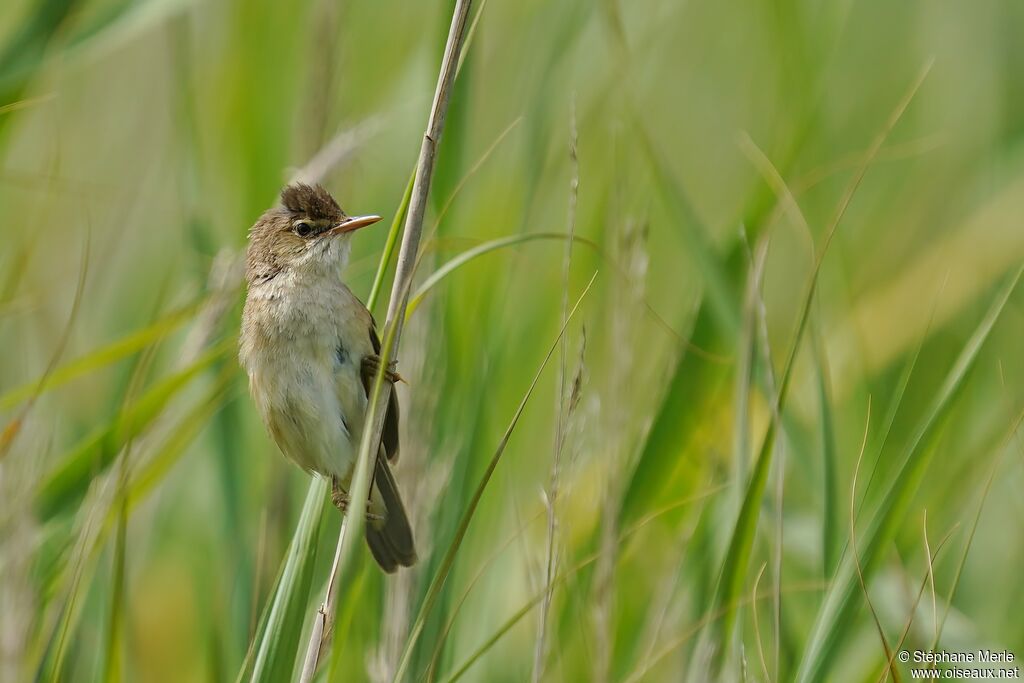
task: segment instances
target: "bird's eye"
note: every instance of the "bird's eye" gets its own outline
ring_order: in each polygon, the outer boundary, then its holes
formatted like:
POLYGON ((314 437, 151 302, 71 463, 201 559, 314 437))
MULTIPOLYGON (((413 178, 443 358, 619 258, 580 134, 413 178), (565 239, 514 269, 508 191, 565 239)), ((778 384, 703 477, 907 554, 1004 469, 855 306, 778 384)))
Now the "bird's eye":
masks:
POLYGON ((309 222, 305 221, 301 221, 296 223, 294 229, 297 234, 302 237, 308 237, 313 231, 313 226, 309 222))

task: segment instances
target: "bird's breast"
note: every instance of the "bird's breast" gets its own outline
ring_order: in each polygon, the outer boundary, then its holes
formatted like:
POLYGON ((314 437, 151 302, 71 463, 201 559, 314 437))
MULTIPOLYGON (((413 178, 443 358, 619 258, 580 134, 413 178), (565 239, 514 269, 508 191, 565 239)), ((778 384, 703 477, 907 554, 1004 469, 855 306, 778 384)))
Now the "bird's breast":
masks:
POLYGON ((365 412, 366 400, 360 377, 360 365, 363 357, 372 352, 368 324, 360 324, 366 310, 344 286, 325 283, 322 287, 306 287, 258 292, 255 299, 251 290, 245 308, 240 358, 249 375, 252 394, 270 434, 284 454, 307 470, 347 478, 350 474, 365 412))

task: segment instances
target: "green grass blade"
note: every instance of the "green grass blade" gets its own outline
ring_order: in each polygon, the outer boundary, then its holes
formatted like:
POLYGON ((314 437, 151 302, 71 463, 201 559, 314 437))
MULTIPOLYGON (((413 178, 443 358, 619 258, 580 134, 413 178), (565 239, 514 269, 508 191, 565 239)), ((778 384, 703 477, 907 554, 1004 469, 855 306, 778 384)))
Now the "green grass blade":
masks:
POLYGON ((75 504, 83 496, 93 477, 107 467, 123 445, 142 432, 161 414, 168 403, 186 387, 192 380, 234 348, 235 340, 228 340, 210 350, 189 367, 165 379, 142 395, 137 402, 86 438, 61 459, 59 465, 45 478, 36 496, 35 507, 41 519, 48 519, 75 504))
POLYGON ((951 610, 953 601, 959 587, 965 565, 979 527, 983 511, 997 473, 1006 454, 1010 449, 1009 441, 1016 440, 1020 444, 1017 434, 1024 419, 1024 411, 1022 411, 1013 422, 1000 449, 1002 454, 994 458, 990 472, 981 492, 972 522, 948 592, 942 616, 938 621, 928 648, 931 651, 937 651, 947 619, 951 610))
MULTIPOLYGON (((641 517, 647 509, 664 501, 670 493, 677 495, 693 490, 702 479, 703 463, 692 451, 692 445, 699 429, 710 417, 719 402, 725 400, 724 391, 734 350, 733 341, 717 319, 706 299, 699 307, 690 337, 683 341, 684 355, 676 366, 630 478, 619 514, 619 525, 625 525, 641 517)), ((731 254, 737 266, 743 262, 741 249, 731 254)))
POLYGON ((872 500, 873 484, 880 465, 883 453, 891 435, 893 426, 921 354, 933 323, 935 311, 938 301, 945 287, 941 288, 934 304, 926 327, 908 360, 904 365, 896 385, 896 390, 893 394, 882 425, 881 436, 872 461, 872 467, 862 494, 858 509, 858 514, 868 501, 872 500))
POLYGON ((839 510, 836 442, 829 367, 823 346, 819 336, 814 346, 815 351, 814 356, 817 367, 818 395, 821 424, 822 471, 823 477, 823 518, 822 531, 823 577, 826 581, 830 579, 836 568, 843 539, 839 526, 839 510))
POLYGON ((638 124, 636 128, 642 147, 646 153, 655 177, 655 185, 662 200, 670 212, 675 230, 682 238, 694 264, 700 271, 707 301, 729 336, 734 338, 740 326, 740 307, 735 285, 736 280, 713 246, 709 229, 703 223, 682 185, 673 178, 668 162, 652 141, 644 127, 638 124))
POLYGON ((154 455, 146 461, 132 479, 129 495, 129 507, 132 508, 144 499, 162 480, 178 461, 189 446, 221 408, 230 393, 238 374, 232 369, 223 371, 216 382, 202 399, 176 424, 169 437, 154 455))
POLYGON ((716 592, 716 606, 724 616, 716 622, 713 643, 717 646, 712 662, 712 672, 716 674, 720 671, 725 658, 725 652, 735 621, 735 607, 740 599, 754 541, 761 502, 772 462, 779 420, 785 405, 795 363, 809 319, 824 258, 851 201, 871 162, 906 109, 923 82, 931 67, 930 62, 921 72, 899 103, 873 142, 861 165, 844 191, 817 255, 808 286, 799 311, 797 327, 790 345, 776 396, 770 398, 775 404, 727 551, 716 592))
POLYGON ((47 45, 58 32, 80 1, 76 0, 50 0, 46 2, 40 2, 28 13, 19 29, 13 34, 0 54, 0 104, 8 104, 18 99, 21 93, 42 61, 47 45))
POLYGON ((379 297, 388 265, 391 263, 401 230, 405 220, 411 198, 415 177, 415 167, 407 185, 389 230, 381 258, 380 265, 377 270, 367 300, 367 308, 372 312, 379 297))
POLYGON ((195 313, 201 307, 201 301, 171 313, 154 323, 123 338, 95 350, 65 364, 40 380, 36 380, 17 387, 6 392, 0 397, 0 411, 7 410, 30 397, 56 388, 80 376, 113 364, 140 351, 169 334, 181 324, 193 318, 195 313))
MULTIPOLYGON (((445 683, 454 683, 463 677, 474 664, 498 642, 535 607, 544 599, 545 591, 535 595, 522 607, 510 617, 496 630, 465 660, 461 663, 449 677, 445 679, 445 683)), ((560 576, 551 583, 552 587, 559 586, 564 580, 566 576, 560 576)))
POLYGON ((251 679, 254 683, 286 681, 291 679, 300 638, 307 617, 306 613, 318 545, 317 539, 328 491, 327 481, 315 476, 308 490, 296 530, 288 549, 280 581, 275 591, 266 626, 260 638, 251 679))
POLYGON ((640 517, 646 508, 665 500, 668 495, 692 490, 701 479, 702 465, 692 458, 689 450, 696 433, 723 396, 724 383, 730 373, 740 321, 742 298, 738 287, 747 269, 746 249, 735 243, 724 257, 714 251, 708 232, 684 190, 674 178, 669 166, 642 125, 638 123, 634 127, 654 177, 656 191, 672 217, 674 231, 679 234, 701 275, 704 290, 689 339, 682 344, 681 354, 634 468, 621 505, 619 524, 626 524, 640 517))
POLYGON ((110 613, 106 639, 104 666, 105 671, 102 680, 112 683, 121 680, 123 665, 121 654, 122 650, 125 594, 126 545, 128 512, 126 497, 120 493, 117 509, 113 565, 113 572, 110 602, 110 613))
POLYGON ((752 263, 748 283, 744 314, 738 342, 737 369, 735 373, 732 436, 733 462, 733 476, 737 483, 735 495, 737 512, 740 505, 743 487, 748 477, 751 438, 750 415, 750 399, 755 369, 756 343, 757 335, 755 330, 757 317, 755 292, 754 288, 759 280, 756 270, 756 266, 752 263))
MULTIPOLYGON (((77 559, 69 563, 60 558, 40 568, 41 584, 47 593, 52 593, 64 572, 71 571, 65 598, 40 654, 36 680, 55 680, 61 670, 61 662, 68 636, 75 631, 82 610, 79 590, 93 573, 92 563, 111 530, 117 528, 120 534, 122 517, 126 522, 129 514, 145 497, 159 481, 160 475, 167 471, 215 412, 235 373, 222 373, 221 378, 204 398, 171 430, 168 438, 145 464, 140 475, 135 476, 123 493, 118 493, 117 498, 105 513, 85 510, 84 528, 79 530, 77 559)), ((124 560, 116 557, 124 551, 115 546, 115 568, 124 560)), ((67 530, 60 528, 54 533, 65 534, 71 530, 70 523, 67 530)), ((57 542, 65 549, 71 539, 66 542, 57 542)), ((119 638, 123 639, 123 626, 119 638)), ((124 609, 119 603, 116 609, 124 609)), ((115 543, 124 543, 122 538, 115 543)))
POLYGON ((596 272, 566 317, 564 322, 536 372, 532 381, 519 404, 468 505, 461 518, 458 528, 437 572, 431 582, 408 638, 393 679, 396 683, 403 680, 411 659, 413 650, 422 631, 427 617, 438 598, 454 563, 455 558, 482 497, 513 433, 536 387, 545 368, 558 347, 567 327, 596 279, 596 272))
MULTIPOLYGON (((445 683, 453 683, 464 675, 472 666, 537 605, 543 600, 546 590, 542 590, 533 594, 529 601, 525 604, 510 617, 479 646, 445 679, 445 683)), ((655 511, 650 512, 621 532, 612 544, 612 549, 619 549, 639 531, 653 521, 677 509, 705 500, 724 490, 726 486, 717 486, 699 494, 678 500, 655 511)), ((552 582, 552 586, 559 586, 572 576, 576 575, 599 559, 601 552, 591 555, 568 569, 561 570, 552 582)), ((620 562, 628 552, 615 557, 620 562)), ((516 537, 525 529, 521 528, 516 537)))
MULTIPOLYGON (((904 463, 881 499, 880 506, 862 539, 860 565, 866 582, 878 566, 884 550, 895 536, 899 525, 919 487, 933 455, 935 437, 954 403, 981 349, 1020 279, 1022 269, 1018 269, 996 296, 990 308, 961 352, 912 438, 904 463)), ((848 556, 841 565, 819 611, 797 674, 797 680, 802 683, 823 680, 826 676, 836 648, 851 625, 859 589, 855 572, 854 560, 848 556)))
MULTIPOLYGON (((258 644, 262 642, 263 635, 266 631, 269 619, 274 603, 273 601, 269 601, 264 604, 252 638, 250 642, 235 679, 235 683, 242 683, 251 668, 258 644)), ((272 594, 276 595, 279 591, 281 582, 286 566, 283 562, 273 584, 272 594)))
MULTIPOLYGON (((523 243, 539 240, 557 240, 562 241, 570 239, 565 233, 529 233, 491 240, 479 245, 460 254, 447 262, 431 274, 417 289, 411 296, 405 317, 409 318, 428 293, 443 280, 461 267, 486 254, 498 250, 523 243)), ((583 238, 574 237, 574 241, 594 246, 592 242, 583 238)))

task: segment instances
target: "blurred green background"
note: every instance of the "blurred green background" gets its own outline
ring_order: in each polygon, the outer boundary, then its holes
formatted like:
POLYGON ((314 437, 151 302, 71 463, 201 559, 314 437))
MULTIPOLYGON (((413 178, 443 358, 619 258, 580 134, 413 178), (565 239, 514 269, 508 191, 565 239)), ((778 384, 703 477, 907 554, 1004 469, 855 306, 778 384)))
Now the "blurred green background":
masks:
MULTIPOLYGON (((1024 252, 1024 5, 1013 0, 967 3, 941 0, 723 3, 493 0, 478 4, 436 166, 417 281, 469 250, 506 236, 524 238, 474 258, 429 290, 412 314, 400 350, 403 451, 398 477, 415 523, 421 560, 415 569, 385 578, 367 561, 342 592, 335 680, 389 681, 408 646, 410 681, 904 680, 907 667, 885 663, 898 649, 1008 649, 1023 657, 1024 451, 1017 428, 1024 404, 1024 294, 1014 288, 1024 252), (598 273, 531 397, 473 517, 446 583, 415 644, 408 633, 482 475, 572 304, 598 273)), ((296 172, 316 172, 349 212, 394 215, 417 157, 453 3, 369 1, 6 0, 0 10, 0 680, 230 681, 252 677, 257 651, 280 644, 274 676, 287 680, 322 596, 341 516, 327 508, 307 555, 313 575, 292 592, 299 610, 275 633, 262 626, 310 479, 279 455, 258 420, 234 354, 242 291, 237 262, 248 228, 296 172)), ((361 298, 368 294, 387 231, 361 232, 346 280, 361 298)), ((390 277, 375 312, 383 320, 390 277)))

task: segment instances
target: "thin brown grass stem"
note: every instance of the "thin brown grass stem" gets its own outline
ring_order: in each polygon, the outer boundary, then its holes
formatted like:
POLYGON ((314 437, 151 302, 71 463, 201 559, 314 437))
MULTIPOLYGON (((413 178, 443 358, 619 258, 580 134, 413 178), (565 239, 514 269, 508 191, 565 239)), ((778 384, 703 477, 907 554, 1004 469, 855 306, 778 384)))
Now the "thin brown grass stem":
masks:
POLYGON ((860 560, 856 539, 856 494, 859 472, 870 431, 871 399, 869 394, 868 401, 867 416, 862 440, 852 479, 849 511, 850 533, 850 544, 853 561, 865 602, 870 612, 888 662, 887 669, 895 681, 899 680, 898 674, 893 663, 893 652, 889 646, 882 626, 869 594, 860 560))
POLYGON ((520 115, 513 120, 497 137, 462 177, 451 192, 438 212, 424 241, 429 242, 435 237, 442 221, 447 214, 455 200, 468 182, 483 166, 500 144, 518 125, 524 118, 520 115))
POLYGON ((932 555, 929 543, 927 521, 927 508, 924 512, 922 526, 922 532, 924 547, 926 552, 925 556, 928 564, 927 569, 927 576, 930 592, 932 612, 933 638, 937 639, 938 633, 938 617, 934 574, 934 570, 932 560, 932 555))
POLYGON ((418 615, 410 632, 403 654, 393 678, 394 683, 401 681, 406 672, 416 643, 424 627, 427 616, 433 608, 450 573, 455 558, 486 488, 537 385, 543 372, 554 353, 569 322, 573 317, 592 287, 597 276, 595 272, 570 312, 566 321, 538 368, 527 391, 523 396, 461 518, 452 542, 440 564, 440 568, 430 583, 418 615))
MULTIPOLYGON (((772 597, 773 590, 748 597, 740 597, 717 609, 708 612, 695 622, 688 626, 679 634, 643 663, 643 666, 624 679, 625 683, 637 683, 645 679, 646 675, 666 657, 705 629, 709 625, 722 619, 740 607, 748 605, 755 601, 761 601, 772 597)), ((826 585, 820 581, 806 581, 792 584, 784 587, 783 592, 787 594, 812 592, 819 591, 826 585)))
MULTIPOLYGON (((824 261, 832 241, 851 201, 875 156, 906 110, 931 68, 929 61, 892 113, 885 125, 875 138, 856 173, 844 191, 818 251, 810 277, 800 305, 797 321, 774 398, 779 414, 786 402, 803 336, 807 327, 824 261)), ((751 481, 733 533, 718 582, 716 601, 719 605, 734 605, 746 573, 759 512, 758 505, 766 487, 774 450, 776 432, 781 426, 773 414, 762 440, 751 481)), ((715 640, 719 646, 718 655, 713 658, 713 674, 717 675, 723 662, 722 652, 735 624, 735 615, 729 612, 716 629, 715 640)))
MULTIPOLYGON (((963 552, 960 558, 946 602, 942 617, 935 632, 934 639, 927 650, 934 651, 937 647, 952 605, 952 602, 959 584, 973 540, 978 528, 983 510, 999 467, 1002 463, 1003 457, 997 457, 994 461, 981 496, 963 552)), ((1003 441, 1002 450, 1008 450, 1010 440, 1016 437, 1024 419, 1024 411, 1021 411, 1012 424, 1009 432, 1003 441)))
POLYGON ((801 338, 807 321, 809 309, 813 300, 824 259, 840 224, 859 186, 879 151, 893 129, 900 120, 930 71, 934 60, 929 60, 890 116, 886 123, 871 144, 855 174, 846 187, 832 219, 827 228, 824 239, 818 251, 803 305, 800 320, 782 377, 778 397, 780 403, 785 400, 801 338))
POLYGON ((786 459, 781 427, 782 421, 780 410, 781 401, 772 362, 772 353, 768 329, 767 310, 763 293, 763 280, 769 242, 766 238, 761 240, 753 257, 752 272, 753 277, 751 285, 754 305, 757 333, 762 351, 768 392, 777 399, 771 402, 772 418, 779 427, 774 433, 777 455, 774 462, 775 472, 775 508, 772 572, 774 595, 772 602, 774 634, 773 648, 774 678, 778 681, 781 656, 782 574, 782 559, 784 548, 784 528, 783 523, 786 459))
POLYGON ((760 581, 768 564, 763 563, 758 573, 753 585, 751 603, 752 615, 758 654, 764 680, 769 683, 772 679, 768 670, 759 623, 756 598, 760 581))
POLYGON ((783 211, 789 215, 790 219, 800 230, 801 237, 806 239, 810 256, 814 259, 814 238, 807 220, 799 206, 794 193, 789 187, 777 168, 746 132, 740 135, 738 142, 741 149, 758 171, 767 185, 771 188, 778 200, 783 211))
POLYGON ((498 557, 513 543, 522 538, 526 530, 530 524, 544 517, 546 510, 540 510, 530 518, 520 523, 516 531, 491 553, 482 563, 472 578, 468 581, 462 594, 451 610, 451 614, 437 639, 428 669, 420 679, 433 680, 446 642, 458 615, 475 586, 498 557))
POLYGON ((928 572, 922 580, 916 597, 910 607, 908 617, 905 623, 900 638, 892 649, 889 660, 887 661, 880 674, 877 683, 883 683, 894 663, 893 657, 901 650, 909 634, 919 604, 928 585, 934 563, 939 554, 960 525, 956 523, 945 535, 936 546, 934 553, 927 555, 926 559, 929 565, 928 572))
POLYGON ((854 178, 847 186, 830 225, 820 252, 819 260, 825 255, 838 227, 848 208, 868 169, 881 149, 889 135, 900 120, 913 99, 927 77, 934 63, 934 59, 929 59, 925 65, 919 73, 917 78, 893 111, 885 125, 875 138, 865 155, 863 161, 857 169, 854 178))
MULTIPOLYGON (((555 584, 559 585, 575 574, 622 546, 638 532, 654 520, 671 511, 683 506, 704 500, 728 487, 724 485, 719 485, 708 490, 669 504, 645 516, 617 535, 608 548, 603 548, 589 555, 570 569, 565 570, 556 577, 555 584)), ((445 683, 454 683, 463 675, 499 640, 543 599, 544 590, 533 595, 529 601, 509 619, 450 675, 445 679, 445 683)), ((629 556, 628 552, 613 556, 613 561, 622 562, 629 556)))

